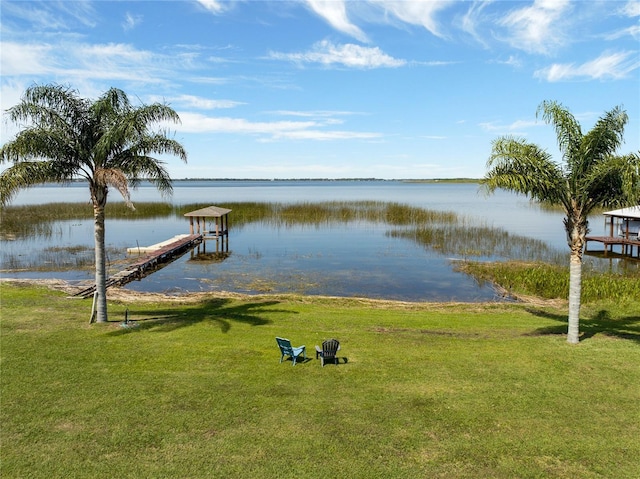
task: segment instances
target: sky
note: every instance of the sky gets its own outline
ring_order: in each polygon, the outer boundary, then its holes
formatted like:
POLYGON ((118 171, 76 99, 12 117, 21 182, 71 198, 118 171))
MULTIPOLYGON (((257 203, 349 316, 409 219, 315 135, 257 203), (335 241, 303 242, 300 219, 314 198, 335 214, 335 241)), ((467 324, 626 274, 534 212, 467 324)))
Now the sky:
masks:
MULTIPOLYGON (((366 178, 393 179, 482 178, 485 174, 493 140, 506 134, 539 144, 561 161, 554 130, 537 113, 541 101, 557 101, 572 111, 586 133, 606 111, 621 105, 629 116, 622 153, 640 152, 640 1, 602 0, 498 0, 476 1, 440 0, 324 0, 22 1, 0 0, 0 107, 3 111, 18 103, 24 90, 31 85, 55 83, 71 87, 83 98, 96 99, 111 87, 123 89, 135 104, 167 103, 179 114, 182 123, 170 126, 170 135, 183 144, 189 157, 186 164, 173 157, 161 157, 173 179, 192 178, 277 179, 302 178, 366 178)), ((18 131, 3 115, 0 131, 2 145, 18 131)))

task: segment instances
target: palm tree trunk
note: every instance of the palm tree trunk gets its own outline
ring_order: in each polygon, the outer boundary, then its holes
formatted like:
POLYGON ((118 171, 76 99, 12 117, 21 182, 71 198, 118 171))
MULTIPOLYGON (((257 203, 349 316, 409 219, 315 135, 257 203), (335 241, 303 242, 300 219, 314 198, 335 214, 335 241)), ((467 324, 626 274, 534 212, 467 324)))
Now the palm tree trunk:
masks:
POLYGON ((587 220, 586 216, 582 214, 575 204, 573 204, 573 211, 569 214, 565 220, 565 226, 567 231, 570 250, 569 293, 569 304, 568 325, 567 342, 574 344, 579 343, 579 323, 581 303, 582 260, 587 228, 587 220))
POLYGON ((582 257, 572 252, 570 260, 569 293, 569 305, 568 326, 567 343, 576 344, 579 342, 579 324, 581 301, 581 286, 582 264, 582 257))
POLYGON ((96 322, 107 322, 106 272, 105 235, 105 219, 104 204, 94 203, 94 228, 95 250, 95 280, 97 297, 96 302, 96 322))

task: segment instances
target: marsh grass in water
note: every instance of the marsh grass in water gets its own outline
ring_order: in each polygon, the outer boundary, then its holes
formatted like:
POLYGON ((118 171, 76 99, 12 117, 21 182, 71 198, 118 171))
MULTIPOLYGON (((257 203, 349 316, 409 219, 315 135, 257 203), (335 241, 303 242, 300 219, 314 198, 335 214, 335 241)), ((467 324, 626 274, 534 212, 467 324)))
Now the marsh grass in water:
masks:
MULTIPOLYGON (((320 226, 330 223, 347 223, 357 221, 366 221, 382 223, 393 225, 417 225, 431 222, 446 223, 454 223, 459 220, 457 215, 453 212, 429 210, 396 203, 368 201, 337 201, 333 202, 305 202, 293 204, 276 202, 268 203, 252 202, 228 203, 223 206, 233 211, 230 219, 234 227, 256 222, 264 222, 275 226, 314 225, 320 226)), ((176 215, 180 215, 209 205, 197 203, 178 207, 176 215)))
MULTIPOLYGON (((47 247, 40 251, 33 252, 29 254, 3 254, 3 271, 18 271, 22 270, 47 271, 92 270, 95 260, 93 248, 85 245, 76 245, 74 246, 59 246, 47 247)), ((112 247, 106 247, 107 258, 116 258, 121 254, 120 250, 112 247)), ((114 262, 108 261, 107 266, 112 274, 115 269, 122 264, 122 260, 114 262)))
MULTIPOLYGON (((315 224, 319 225, 330 222, 372 221, 396 225, 416 225, 433 222, 444 223, 455 223, 459 217, 453 212, 433 211, 401 204, 369 201, 356 201, 354 202, 327 202, 294 204, 249 202, 243 203, 228 203, 223 206, 232 210, 231 221, 234 227, 261 221, 277 225, 315 224)), ((34 206, 8 206, 3 209, 0 233, 6 236, 26 237, 40 235, 47 229, 41 226, 58 221, 93 218, 91 205, 80 203, 54 203, 34 206)), ((111 219, 130 220, 152 219, 172 216, 181 217, 188 212, 209 206, 209 204, 197 203, 182 205, 173 205, 166 203, 135 203, 135 210, 129 209, 123 202, 107 203, 106 216, 111 219)))
MULTIPOLYGON (((0 239, 7 240, 13 240, 38 236, 43 237, 52 237, 55 233, 53 223, 63 221, 93 219, 93 209, 89 203, 49 203, 40 205, 9 206, 2 208, 0 216, 0 239)), ((168 203, 149 202, 135 203, 135 210, 130 209, 124 202, 107 203, 105 211, 107 218, 136 220, 143 219, 149 219, 166 217, 175 213, 175 207, 168 203)))
POLYGON ((566 254, 548 246, 545 242, 535 239, 511 234, 503 229, 457 223, 451 224, 433 224, 406 230, 394 230, 389 233, 391 236, 411 239, 418 243, 448 255, 456 255, 464 257, 486 257, 517 258, 524 260, 546 261, 555 264, 561 264, 566 263, 566 254))
MULTIPOLYGON (((459 270, 472 275, 480 280, 499 285, 503 289, 516 295, 534 296, 547 299, 566 299, 569 294, 569 273, 566 267, 545 263, 528 263, 511 261, 507 262, 492 262, 492 263, 468 261, 458 264, 459 270)), ((583 273, 581 297, 583 302, 587 303, 606 300, 626 302, 630 301, 636 303, 640 297, 640 274, 637 269, 629 271, 624 275, 605 272, 596 272, 587 268, 583 273)))
POLYGON ((66 247, 62 246, 54 246, 45 248, 42 253, 42 262, 50 269, 54 264, 56 268, 65 269, 82 269, 90 267, 94 264, 94 249, 91 247, 80 245, 66 247))
MULTIPOLYGON (((520 280, 527 289, 547 297, 553 293, 563 297, 566 284, 555 277, 566 273, 568 253, 548 246, 545 242, 527 237, 512 234, 501 228, 488 227, 449 211, 436 211, 393 202, 361 201, 329 201, 323 202, 280 203, 276 202, 234 202, 222 205, 234 211, 230 217, 231 229, 241 229, 245 224, 260 223, 273 227, 291 227, 297 225, 314 225, 320 227, 331 224, 344 224, 348 228, 349 223, 368 222, 389 225, 388 235, 395 238, 409 239, 437 253, 462 259, 485 258, 544 263, 550 265, 544 274, 540 273, 539 285, 535 284, 535 270, 521 273, 529 276, 520 280)), ((88 203, 53 203, 36 206, 10 206, 3 209, 0 237, 4 239, 54 235, 55 221, 92 219, 92 209, 88 203)), ((93 261, 92 253, 80 247, 70 247, 65 251, 44 251, 25 262, 26 257, 4 256, 3 269, 40 269, 51 270, 89 267, 93 261)), ((106 213, 108 218, 131 221, 169 217, 182 218, 184 213, 208 206, 204 203, 177 205, 158 202, 137 202, 133 211, 121 202, 108 203, 106 213)), ((607 288, 600 282, 584 286, 587 297, 593 294, 600 297, 611 293, 615 297, 617 288, 607 288)), ((116 267, 127 258, 123 251, 111 250, 108 255, 112 258, 110 266, 116 267)), ((488 279, 488 272, 469 267, 463 270, 480 279, 488 279)), ((634 277, 639 268, 631 268, 630 276, 634 277)), ((207 257, 208 261, 220 261, 220 257, 207 257)), ((496 282, 504 287, 510 287, 510 282, 496 282)), ((520 269, 516 267, 510 276, 515 276, 520 269)), ((614 282, 615 276, 611 276, 610 282, 614 282)))

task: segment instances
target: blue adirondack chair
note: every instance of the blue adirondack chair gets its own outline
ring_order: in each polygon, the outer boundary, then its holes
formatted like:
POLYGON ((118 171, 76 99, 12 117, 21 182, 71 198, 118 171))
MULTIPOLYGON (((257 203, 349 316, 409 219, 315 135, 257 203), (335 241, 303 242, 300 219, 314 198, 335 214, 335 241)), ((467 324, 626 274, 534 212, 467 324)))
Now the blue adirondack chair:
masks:
POLYGON ((306 359, 306 355, 305 346, 295 347, 292 346, 290 340, 276 336, 276 340, 281 352, 280 364, 286 356, 290 356, 293 362, 293 366, 295 366, 298 357, 302 354, 303 359, 306 359))

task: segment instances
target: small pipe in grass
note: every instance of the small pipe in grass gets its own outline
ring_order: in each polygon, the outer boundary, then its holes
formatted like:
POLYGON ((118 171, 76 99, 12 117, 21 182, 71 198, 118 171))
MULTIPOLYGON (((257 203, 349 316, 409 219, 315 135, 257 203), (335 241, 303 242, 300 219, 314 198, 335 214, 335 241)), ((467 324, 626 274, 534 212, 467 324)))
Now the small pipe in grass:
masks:
POLYGON ((96 290, 93 295, 93 299, 91 313, 90 320, 89 324, 92 324, 95 320, 96 312, 97 314, 96 307, 98 293, 96 290))

